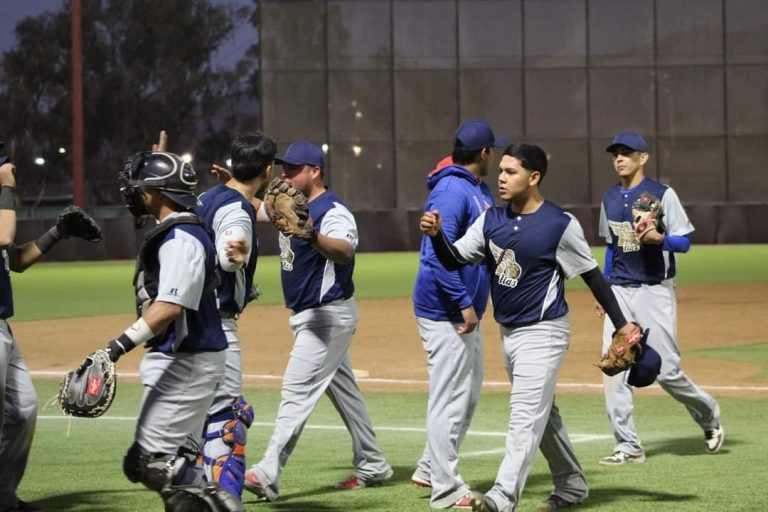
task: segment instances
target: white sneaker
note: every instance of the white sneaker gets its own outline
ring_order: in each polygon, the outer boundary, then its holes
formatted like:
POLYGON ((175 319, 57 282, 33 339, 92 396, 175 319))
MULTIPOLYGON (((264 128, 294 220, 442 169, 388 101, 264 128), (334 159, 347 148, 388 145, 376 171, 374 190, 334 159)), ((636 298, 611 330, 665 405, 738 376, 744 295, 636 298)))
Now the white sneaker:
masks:
POLYGON ((621 465, 629 463, 644 463, 646 459, 644 452, 643 452, 638 455, 630 455, 624 452, 620 451, 616 451, 612 456, 605 457, 599 460, 599 464, 612 466, 617 465, 621 465))
POLYGON ((719 451, 722 446, 724 439, 724 431, 721 425, 715 428, 705 431, 705 440, 706 448, 708 453, 715 453, 719 451))

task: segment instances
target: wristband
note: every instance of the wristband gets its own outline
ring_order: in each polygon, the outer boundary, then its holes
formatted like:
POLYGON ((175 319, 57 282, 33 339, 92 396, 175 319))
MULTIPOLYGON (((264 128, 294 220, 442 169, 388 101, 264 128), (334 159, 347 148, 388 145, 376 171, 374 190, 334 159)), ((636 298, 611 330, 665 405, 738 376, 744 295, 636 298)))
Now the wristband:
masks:
POLYGON ((3 186, 0 190, 0 210, 4 209, 7 210, 16 210, 15 197, 15 191, 14 187, 7 186, 3 186))
POLYGON ((39 237, 35 241, 35 243, 41 252, 41 253, 46 254, 61 238, 61 237, 56 226, 53 226, 39 237))
POLYGON ((123 336, 127 337, 133 345, 131 348, 140 344, 145 344, 156 336, 155 335, 150 328, 144 319, 141 317, 136 321, 123 333, 123 336))

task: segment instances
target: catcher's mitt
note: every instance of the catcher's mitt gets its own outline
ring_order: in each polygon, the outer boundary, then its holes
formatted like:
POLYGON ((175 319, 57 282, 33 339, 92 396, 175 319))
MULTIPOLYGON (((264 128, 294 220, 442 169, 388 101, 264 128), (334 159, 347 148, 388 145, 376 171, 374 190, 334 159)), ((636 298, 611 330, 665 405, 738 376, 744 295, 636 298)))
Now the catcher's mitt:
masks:
POLYGON ((77 206, 68 206, 59 214, 56 227, 61 238, 71 238, 69 237, 81 238, 91 242, 98 242, 102 240, 101 229, 95 220, 77 206))
POLYGON ((86 358, 80 367, 67 373, 61 382, 58 399, 61 408, 65 414, 73 416, 94 418, 103 415, 109 408, 114 398, 116 391, 116 370, 107 350, 101 349, 93 353, 86 358))
POLYGON ((633 322, 635 328, 630 334, 624 335, 614 332, 607 354, 602 356, 601 361, 594 365, 602 370, 602 372, 609 376, 613 376, 626 370, 630 369, 635 362, 635 358, 642 352, 644 342, 648 334, 648 329, 643 330, 637 323, 633 322))
POLYGON ((265 209, 271 221, 280 232, 287 236, 292 236, 308 240, 312 237, 313 232, 312 221, 310 216, 306 197, 286 179, 278 177, 271 181, 265 194, 264 201, 265 209))
POLYGON ((663 233, 663 223, 662 225, 663 211, 661 201, 653 195, 647 192, 642 192, 632 205, 632 213, 633 225, 636 237, 640 240, 652 230, 657 230, 663 233))

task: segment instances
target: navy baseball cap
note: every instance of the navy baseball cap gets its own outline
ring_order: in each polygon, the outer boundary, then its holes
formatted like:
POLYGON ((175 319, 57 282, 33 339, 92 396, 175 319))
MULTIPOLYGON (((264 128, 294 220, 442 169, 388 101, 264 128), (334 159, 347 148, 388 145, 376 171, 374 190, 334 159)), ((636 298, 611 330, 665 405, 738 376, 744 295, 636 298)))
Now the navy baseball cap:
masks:
POLYGON ((619 146, 624 146, 638 152, 648 152, 647 144, 643 137, 637 133, 633 132, 621 132, 613 138, 612 143, 606 149, 607 152, 612 153, 619 146))
POLYGON ((660 372, 662 361, 658 352, 644 342, 647 338, 647 329, 644 333, 643 341, 641 341, 643 350, 635 359, 635 363, 629 371, 627 383, 635 387, 645 387, 654 383, 660 372))
POLYGON ((470 120, 462 123, 458 128, 455 134, 456 146, 464 150, 471 151, 477 150, 488 147, 505 147, 510 144, 510 140, 502 136, 496 136, 488 123, 482 120, 470 120))
POLYGON ((275 157, 275 162, 280 165, 284 164, 297 165, 310 165, 319 167, 324 170, 325 164, 323 151, 313 143, 305 141, 297 141, 289 145, 283 156, 275 157))

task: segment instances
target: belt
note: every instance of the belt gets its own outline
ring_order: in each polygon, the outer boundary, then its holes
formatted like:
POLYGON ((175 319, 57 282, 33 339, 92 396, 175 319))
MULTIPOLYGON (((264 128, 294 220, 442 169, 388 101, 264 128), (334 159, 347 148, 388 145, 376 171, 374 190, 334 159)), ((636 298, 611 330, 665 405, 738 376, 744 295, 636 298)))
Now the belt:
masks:
POLYGON ((237 319, 239 315, 240 314, 235 313, 220 311, 220 317, 223 319, 237 319))

